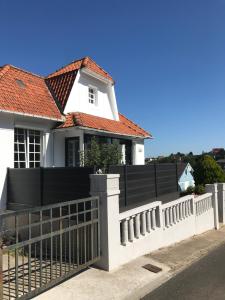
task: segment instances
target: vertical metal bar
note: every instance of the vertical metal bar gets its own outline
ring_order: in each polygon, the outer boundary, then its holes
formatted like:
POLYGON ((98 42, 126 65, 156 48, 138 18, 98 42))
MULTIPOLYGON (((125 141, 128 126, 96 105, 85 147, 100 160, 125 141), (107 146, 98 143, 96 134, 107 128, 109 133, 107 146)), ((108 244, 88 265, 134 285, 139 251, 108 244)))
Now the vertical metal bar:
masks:
POLYGON ((40 288, 42 285, 42 263, 43 247, 43 242, 42 238, 43 232, 43 214, 41 209, 40 214, 40 238, 41 236, 40 245, 40 288))
POLYGON ((62 276, 62 206, 60 206, 60 276, 62 276))
POLYGON ((8 294, 10 299, 11 293, 11 280, 10 275, 11 277, 10 270, 11 269, 10 262, 10 255, 9 251, 7 252, 8 258, 8 294))
POLYGON ((100 241, 100 212, 99 197, 97 197, 96 202, 97 200, 98 215, 98 219, 97 217, 98 221, 97 223, 98 237, 98 256, 99 258, 101 254, 100 241))
MULTIPOLYGON (((0 231, 0 299, 3 299, 3 249, 2 251, 3 247, 3 243, 1 233, 0 231)), ((2 228, 1 229, 2 231, 2 228)))
POLYGON ((87 259, 87 244, 86 246, 87 239, 86 241, 87 237, 87 231, 86 218, 87 210, 86 203, 88 202, 84 202, 84 210, 85 208, 84 215, 84 228, 83 226, 84 230, 84 263, 86 263, 87 259))
POLYGON ((53 270, 53 239, 52 235, 53 229, 53 222, 52 218, 53 220, 52 207, 50 210, 50 221, 51 221, 50 225, 51 229, 50 227, 51 232, 50 243, 50 280, 54 279, 53 278, 52 272, 53 270))
POLYGON ((31 214, 29 211, 28 216, 28 222, 29 234, 29 238, 28 253, 28 290, 30 293, 31 289, 31 242, 30 244, 31 236, 31 214))
MULTIPOLYGON (((15 248, 15 297, 18 298, 18 248, 15 248)), ((16 245, 18 242, 18 218, 15 214, 15 227, 16 241, 16 245)))
POLYGON ((23 271, 22 269, 23 279, 22 277, 23 285, 23 296, 25 292, 24 275, 24 265, 25 267, 24 261, 25 251, 25 247, 23 247, 22 258, 22 265, 23 271))
POLYGON ((76 247, 77 247, 76 252, 77 250, 77 267, 79 267, 80 263, 80 257, 79 259, 80 254, 79 247, 80 247, 79 238, 79 227, 78 229, 79 219, 78 205, 76 202, 76 208, 77 216, 76 214, 77 220, 77 237, 76 235, 77 240, 76 247))
MULTIPOLYGON (((69 233, 69 272, 71 269, 71 230, 69 230, 68 235, 69 233)), ((70 229, 71 222, 71 208, 69 204, 68 207, 68 217, 69 215, 68 220, 68 226, 70 229)))
POLYGON ((93 220, 93 211, 94 207, 93 205, 93 201, 91 198, 91 260, 93 260, 94 252, 94 242, 93 240, 94 232, 93 232, 94 230, 93 225, 94 227, 93 220))

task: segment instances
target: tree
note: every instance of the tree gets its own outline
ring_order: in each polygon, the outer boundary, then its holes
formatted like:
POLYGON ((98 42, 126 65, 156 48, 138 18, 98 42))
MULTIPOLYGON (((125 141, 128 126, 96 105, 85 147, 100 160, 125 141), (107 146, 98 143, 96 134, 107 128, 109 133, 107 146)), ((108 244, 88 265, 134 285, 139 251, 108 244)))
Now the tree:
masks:
POLYGON ((225 174, 221 167, 219 166, 213 158, 208 155, 205 155, 201 157, 201 158, 197 163, 195 167, 194 174, 195 182, 197 185, 202 184, 212 184, 218 182, 225 182, 225 174))
POLYGON ((91 166, 91 167, 95 166, 102 169, 104 171, 102 172, 106 172, 108 167, 111 165, 117 165, 121 164, 122 156, 121 147, 119 143, 107 144, 99 144, 95 138, 92 138, 91 141, 90 149, 81 152, 81 161, 84 166, 91 166))

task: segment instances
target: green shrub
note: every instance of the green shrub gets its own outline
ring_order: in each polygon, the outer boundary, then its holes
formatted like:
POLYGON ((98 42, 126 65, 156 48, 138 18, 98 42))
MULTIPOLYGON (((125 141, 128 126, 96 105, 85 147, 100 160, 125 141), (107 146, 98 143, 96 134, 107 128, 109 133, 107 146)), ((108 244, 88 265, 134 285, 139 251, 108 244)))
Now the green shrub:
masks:
POLYGON ((205 193, 205 189, 204 185, 199 185, 195 186, 195 193, 199 195, 200 195, 205 193))
POLYGON ((225 174, 221 167, 219 166, 213 158, 208 155, 204 155, 198 162, 195 167, 194 174, 195 184, 200 185, 211 184, 221 182, 225 182, 225 174))
POLYGON ((92 138, 91 142, 90 149, 84 151, 80 153, 80 160, 82 165, 85 166, 101 168, 103 172, 103 173, 107 172, 107 168, 111 165, 117 165, 121 164, 122 154, 121 150, 121 146, 117 143, 109 144, 99 144, 95 138, 92 138))
POLYGON ((195 192, 195 187, 191 186, 189 186, 186 190, 181 192, 180 195, 181 197, 192 194, 195 192))

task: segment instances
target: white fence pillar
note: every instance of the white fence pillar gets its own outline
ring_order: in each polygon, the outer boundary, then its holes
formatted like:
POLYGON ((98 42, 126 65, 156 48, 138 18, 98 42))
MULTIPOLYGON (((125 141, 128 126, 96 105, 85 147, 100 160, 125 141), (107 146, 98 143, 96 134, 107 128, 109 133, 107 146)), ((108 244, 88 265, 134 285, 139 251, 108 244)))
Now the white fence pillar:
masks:
POLYGON ((91 196, 99 196, 100 200, 100 239, 101 257, 100 261, 95 265, 105 270, 109 271, 119 265, 118 259, 116 254, 119 250, 120 244, 120 234, 119 211, 119 196, 120 192, 119 187, 119 174, 91 174, 90 177, 91 183, 91 187, 90 192, 91 196))
POLYGON ((225 183, 219 183, 217 184, 218 190, 218 205, 219 217, 219 221, 224 224, 225 224, 225 183))
POLYGON ((212 193, 213 208, 214 212, 214 219, 215 229, 219 229, 219 222, 218 205, 218 193, 217 184, 206 184, 206 192, 212 193))

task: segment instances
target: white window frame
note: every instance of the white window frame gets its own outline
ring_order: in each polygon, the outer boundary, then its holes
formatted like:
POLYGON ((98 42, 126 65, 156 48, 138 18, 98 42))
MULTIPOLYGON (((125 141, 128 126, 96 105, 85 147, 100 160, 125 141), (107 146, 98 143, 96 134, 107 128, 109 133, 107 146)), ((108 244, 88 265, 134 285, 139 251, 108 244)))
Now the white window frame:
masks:
POLYGON ((28 129, 19 127, 15 127, 14 130, 14 136, 15 136, 15 130, 20 129, 18 130, 23 130, 24 134, 24 142, 22 143, 18 143, 18 140, 15 140, 15 137, 14 138, 14 156, 17 154, 17 159, 16 161, 14 157, 14 168, 21 168, 20 163, 19 155, 20 153, 19 147, 18 145, 20 144, 24 144, 25 157, 25 161, 21 161, 24 162, 25 162, 25 168, 32 168, 41 167, 43 163, 43 132, 37 129, 28 129), (40 136, 40 144, 38 143, 40 150, 38 151, 36 151, 35 146, 37 146, 36 142, 32 143, 34 147, 33 151, 31 152, 30 152, 30 148, 31 144, 30 141, 31 131, 35 131, 39 132, 40 136), (34 156, 34 160, 31 161, 30 158, 30 154, 32 153, 34 156), (38 154, 40 155, 40 160, 36 160, 36 159, 35 155, 38 154), (31 167, 30 164, 34 162, 34 166, 31 167), (39 163, 39 166, 36 166, 35 163, 39 163), (15 150, 15 145, 17 145, 16 149, 18 150, 15 150), (15 165, 17 162, 18 166, 16 167, 15 165))
POLYGON ((97 106, 98 100, 98 91, 97 87, 89 85, 88 88, 88 101, 90 105, 93 105, 97 106), (93 93, 90 93, 90 89, 94 90, 93 91, 93 93), (93 94, 94 98, 91 98, 90 95, 93 94))

